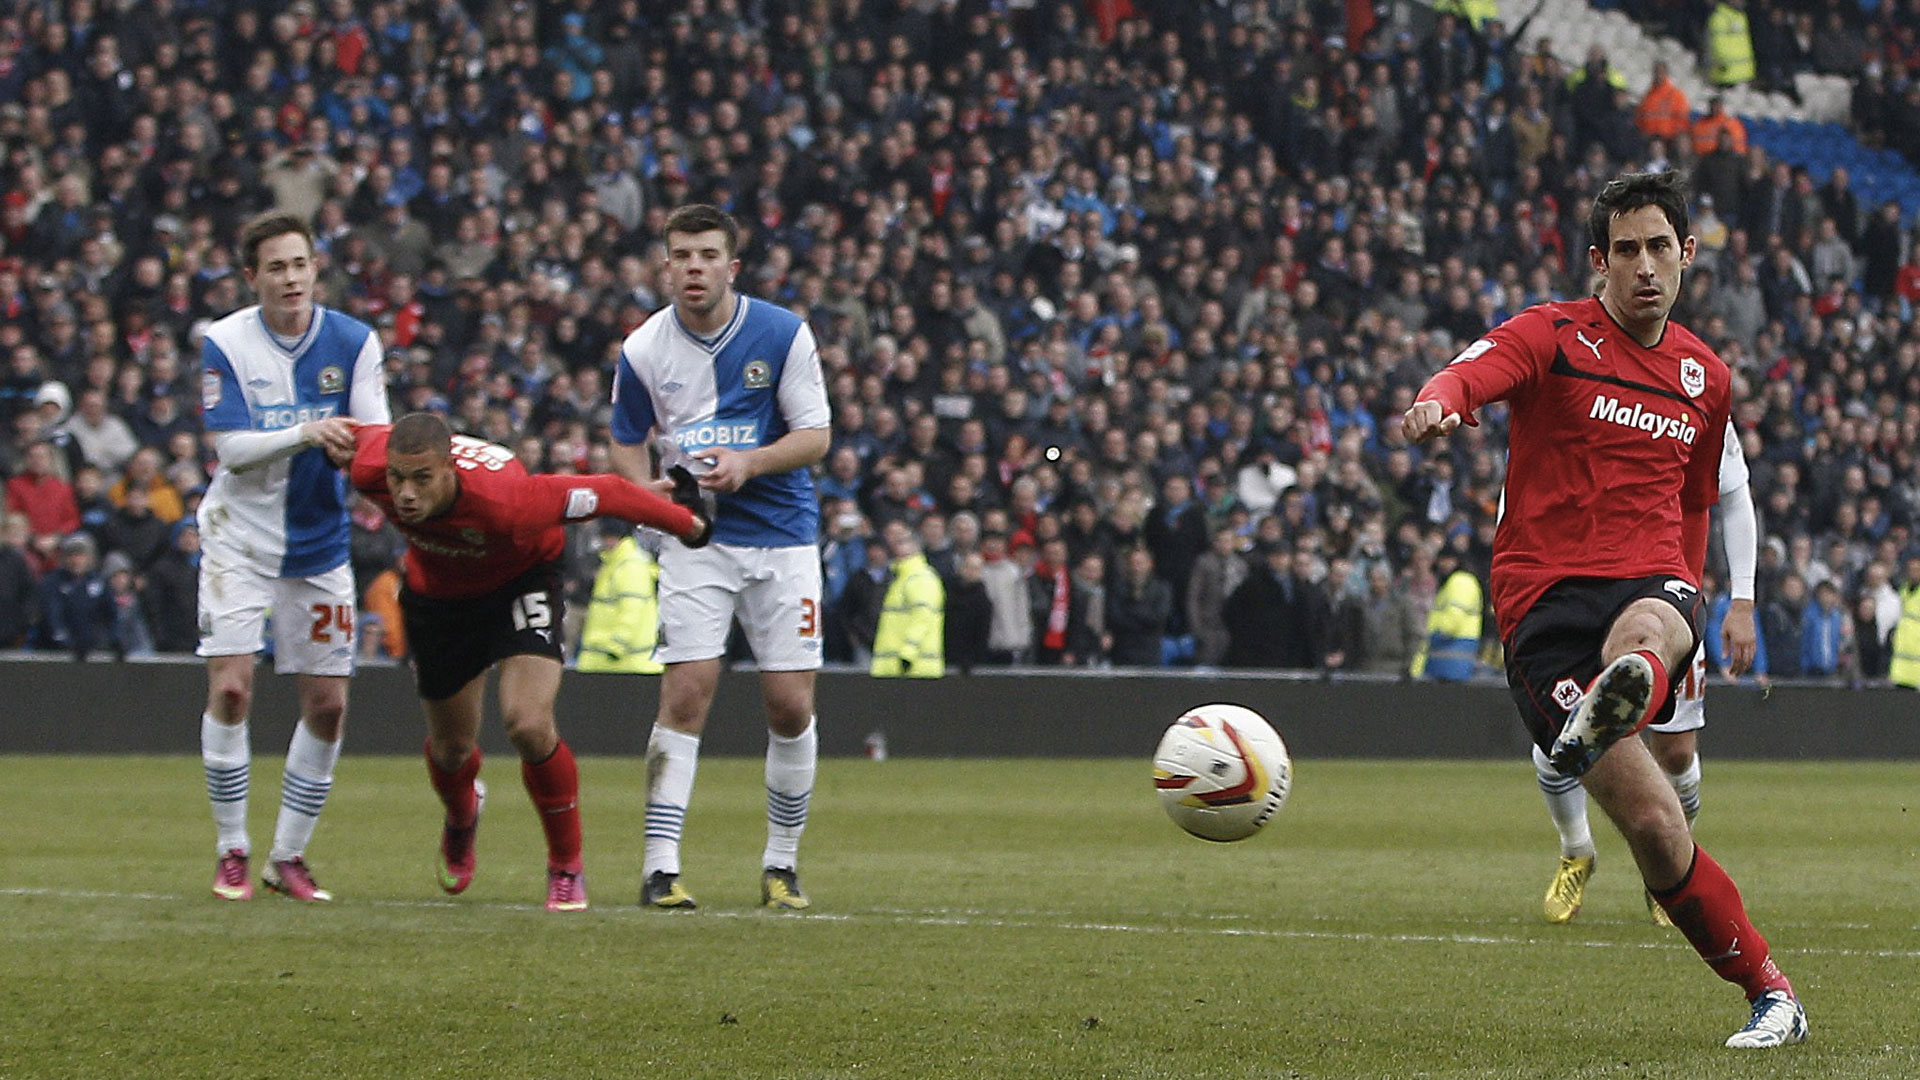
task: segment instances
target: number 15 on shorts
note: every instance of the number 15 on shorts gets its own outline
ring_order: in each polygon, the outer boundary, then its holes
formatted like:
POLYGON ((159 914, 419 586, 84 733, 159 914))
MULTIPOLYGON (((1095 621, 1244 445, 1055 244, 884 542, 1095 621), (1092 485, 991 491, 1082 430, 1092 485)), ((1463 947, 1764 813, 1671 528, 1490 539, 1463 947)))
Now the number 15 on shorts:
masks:
POLYGON ((551 611, 547 595, 542 592, 524 594, 516 599, 512 606, 512 616, 515 630, 542 629, 551 626, 551 611))

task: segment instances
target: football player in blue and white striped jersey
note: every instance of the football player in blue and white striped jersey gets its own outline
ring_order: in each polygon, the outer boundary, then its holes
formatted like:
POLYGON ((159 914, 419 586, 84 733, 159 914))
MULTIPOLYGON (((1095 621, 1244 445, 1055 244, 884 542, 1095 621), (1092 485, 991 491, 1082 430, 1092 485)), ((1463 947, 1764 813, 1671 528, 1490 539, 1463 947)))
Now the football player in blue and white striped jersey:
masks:
POLYGON ((691 908, 695 902, 679 884, 681 831, 696 769, 699 742, 714 694, 730 626, 737 614, 758 665, 770 732, 765 776, 768 793, 768 838, 762 859, 762 903, 781 910, 807 907, 796 877, 798 842, 806 821, 817 761, 814 685, 822 647, 818 509, 809 468, 828 450, 830 411, 814 336, 801 318, 779 306, 735 292, 738 233, 734 220, 714 207, 694 204, 676 210, 666 224, 668 307, 654 314, 625 340, 615 379, 612 458, 616 471, 640 484, 650 481, 648 441, 654 438, 663 466, 680 477, 677 501, 715 500, 713 542, 697 550, 666 540, 660 554, 658 660, 665 665, 659 710, 650 739, 642 904, 662 908, 691 908))
POLYGON ((206 782, 218 833, 215 894, 231 901, 251 898, 246 820, 250 772, 249 718, 255 661, 271 613, 276 671, 298 676, 301 716, 291 739, 283 779, 281 807, 263 884, 295 899, 324 902, 332 897, 315 883, 304 858, 338 758, 356 621, 356 597, 348 556, 347 485, 326 457, 328 446, 351 453, 354 424, 389 421, 381 342, 367 324, 315 303, 314 243, 307 222, 290 214, 270 214, 247 225, 241 239, 244 273, 260 302, 215 321, 205 332, 201 368, 203 419, 219 461, 198 515, 203 548, 199 590, 199 654, 208 659, 209 695, 201 726, 206 782))

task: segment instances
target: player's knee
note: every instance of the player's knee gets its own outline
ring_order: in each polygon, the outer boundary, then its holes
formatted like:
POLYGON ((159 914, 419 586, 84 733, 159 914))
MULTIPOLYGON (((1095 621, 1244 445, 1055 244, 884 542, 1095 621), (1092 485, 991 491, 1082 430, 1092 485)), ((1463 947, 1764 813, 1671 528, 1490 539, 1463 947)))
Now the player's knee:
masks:
POLYGON ((345 699, 335 696, 320 696, 307 700, 303 705, 302 720, 313 734, 320 738, 331 741, 338 738, 345 714, 345 699))
POLYGON ((1617 826, 1635 850, 1658 846, 1687 831, 1686 821, 1677 803, 1662 799, 1646 799, 1621 814, 1614 815, 1617 826))
POLYGON ((502 712, 508 740, 524 755, 531 751, 537 753, 551 749, 551 744, 557 736, 555 720, 551 710, 534 707, 508 707, 502 712))
POLYGON ((811 705, 803 703, 787 703, 777 706, 770 703, 768 709, 768 724, 771 731, 784 738, 791 738, 803 734, 813 719, 811 705))
POLYGON ((1686 771, 1691 765, 1693 754, 1691 750, 1683 746, 1655 739, 1652 745, 1654 757, 1663 771, 1671 775, 1686 771))
POLYGON ((242 722, 249 714, 252 695, 250 687, 237 679, 217 681, 212 687, 209 696, 209 711, 220 721, 232 724, 242 722))

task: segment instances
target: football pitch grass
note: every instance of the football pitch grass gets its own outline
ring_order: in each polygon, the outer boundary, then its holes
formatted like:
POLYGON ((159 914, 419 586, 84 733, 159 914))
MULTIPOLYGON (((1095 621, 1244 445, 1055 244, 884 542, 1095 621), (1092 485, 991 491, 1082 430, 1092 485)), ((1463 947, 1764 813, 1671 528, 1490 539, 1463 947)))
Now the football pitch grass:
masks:
MULTIPOLYGON (((545 913, 538 829, 510 757, 490 756, 478 880, 463 897, 442 897, 432 875, 439 811, 418 759, 346 757, 310 858, 337 903, 309 908, 263 893, 244 905, 211 898, 212 832, 197 759, 0 757, 0 1077, 939 1078, 1911 1078, 1920 1070, 1920 765, 1708 763, 1700 839, 1729 869, 1808 1005, 1814 1039, 1805 1046, 1745 1053, 1720 1047, 1746 1014, 1738 991, 1714 978, 1675 932, 1650 925, 1623 843, 1595 814, 1601 864, 1574 925, 1547 927, 1538 909, 1558 851, 1527 763, 1298 762, 1294 797, 1266 833, 1238 845, 1212 845, 1180 835, 1156 806, 1144 752, 1138 761, 823 761, 801 864, 814 912, 789 916, 756 909, 765 805, 759 760, 703 761, 688 825, 685 881, 703 906, 693 914, 637 910, 643 766, 631 758, 581 762, 590 912, 545 913)), ((256 755, 252 840, 263 855, 277 807, 279 759, 256 755)))

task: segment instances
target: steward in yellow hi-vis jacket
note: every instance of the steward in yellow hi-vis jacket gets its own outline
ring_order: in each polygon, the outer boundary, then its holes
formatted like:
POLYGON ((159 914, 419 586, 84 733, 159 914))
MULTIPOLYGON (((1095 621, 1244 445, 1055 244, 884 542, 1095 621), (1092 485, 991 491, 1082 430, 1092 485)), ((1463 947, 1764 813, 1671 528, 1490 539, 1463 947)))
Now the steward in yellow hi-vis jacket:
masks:
POLYGON ((658 628, 658 605, 656 587, 659 574, 658 563, 639 545, 624 521, 620 523, 622 538, 603 551, 581 637, 577 666, 580 671, 659 674, 663 666, 653 658, 658 628))
MULTIPOLYGON (((1892 655, 1889 673, 1890 680, 1896 685, 1911 688, 1920 688, 1920 580, 1910 580, 1901 592, 1902 606, 1901 616, 1892 636, 1892 655)), ((1919 560, 1910 559, 1907 564, 1911 567, 1919 560)))
MULTIPOLYGON (((1416 678, 1425 677, 1440 681, 1465 681, 1474 674, 1481 632, 1484 596, 1480 582, 1470 571, 1460 567, 1444 577, 1429 615, 1427 640, 1411 664, 1411 674, 1416 678)), ((1451 552, 1443 552, 1437 569, 1444 572, 1447 564, 1454 562, 1451 552)))
POLYGON ((890 527, 889 544, 895 558, 876 634, 870 673, 876 677, 939 678, 944 675, 944 622, 945 588, 937 572, 932 569, 911 533, 901 527, 890 527))

